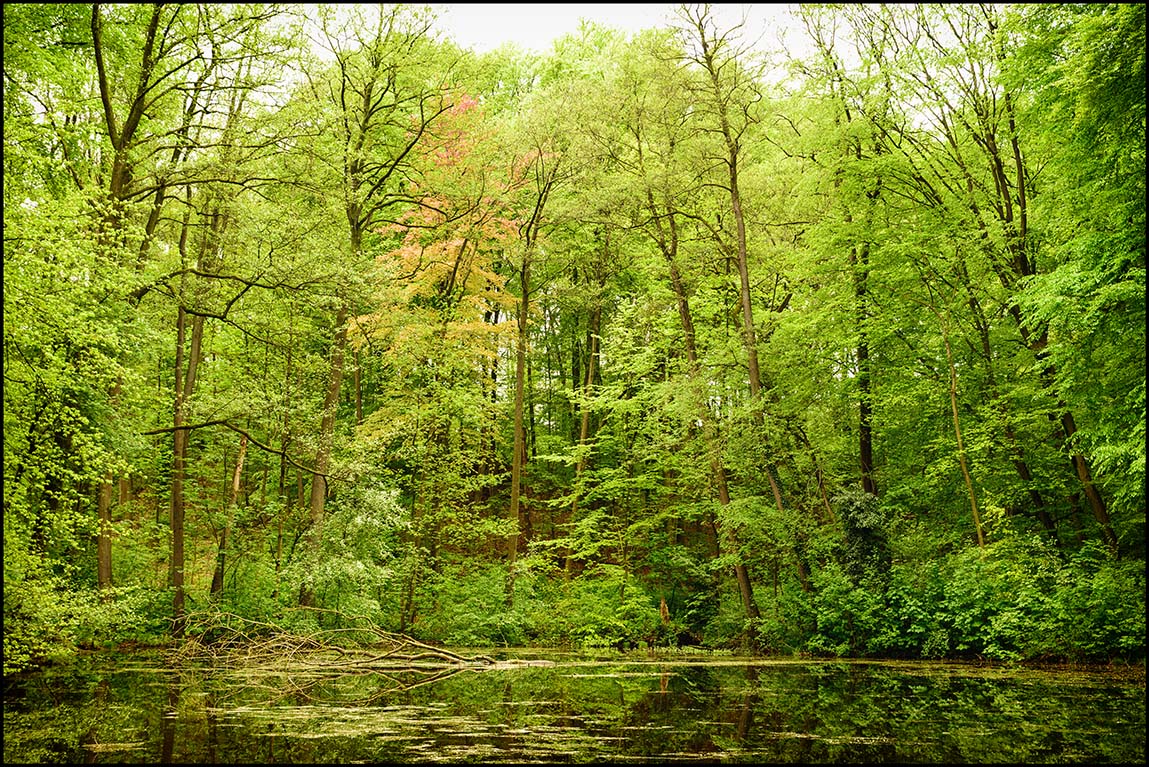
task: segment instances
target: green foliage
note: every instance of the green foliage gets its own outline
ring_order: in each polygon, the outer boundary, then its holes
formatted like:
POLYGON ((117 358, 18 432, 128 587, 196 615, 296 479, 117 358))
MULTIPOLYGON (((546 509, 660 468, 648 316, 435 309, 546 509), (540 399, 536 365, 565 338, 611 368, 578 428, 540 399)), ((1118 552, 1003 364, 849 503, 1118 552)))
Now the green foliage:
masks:
POLYGON ((972 657, 1006 661, 1050 660, 1096 661, 1111 657, 1133 660, 1144 656, 1144 573, 1137 563, 1114 560, 1096 546, 1064 559, 1048 543, 1038 538, 1008 538, 981 550, 971 549, 938 559, 896 562, 889 572, 888 585, 871 578, 855 586, 842 567, 832 560, 814 574, 815 593, 786 605, 787 619, 809 627, 799 643, 780 634, 778 620, 763 620, 758 631, 778 651, 795 646, 812 653, 839 656, 915 657, 927 658, 972 657))
POLYGON ((427 35, 428 8, 315 8, 327 55, 308 50, 298 13, 275 6, 99 6, 105 87, 100 87, 90 6, 15 4, 4 18, 4 633, 6 673, 76 647, 162 637, 173 557, 175 480, 182 478, 187 601, 252 621, 315 629, 353 619, 447 643, 597 647, 695 642, 721 648, 751 636, 766 652, 997 659, 1143 657, 1145 476, 1144 6, 1109 4, 1006 6, 804 6, 796 10, 816 47, 780 82, 703 8, 696 29, 651 30, 632 39, 589 23, 541 56, 506 48, 479 56, 427 35), (110 515, 112 589, 93 592, 100 569, 97 513, 110 515), (864 436, 869 438, 877 496, 858 491, 864 436), (743 234, 754 345, 747 345, 739 251, 743 234), (519 307, 525 307, 522 415, 516 409, 519 307), (745 566, 760 611, 753 621, 732 575, 745 566), (322 514, 309 503, 315 467, 330 475, 322 514), (177 467, 173 406, 193 425, 177 467), (225 528, 223 592, 206 593, 225 528), (990 545, 976 550, 971 510, 976 499, 990 545), (707 35, 717 68, 708 79, 696 33, 707 35), (251 440, 238 477, 236 428, 251 440), (295 611, 302 589, 317 609, 295 611))
POLYGON ((319 539, 314 548, 302 550, 283 570, 284 592, 291 598, 303 584, 316 595, 317 606, 353 615, 373 616, 381 621, 385 607, 382 597, 399 579, 396 562, 401 547, 400 533, 410 525, 408 512, 400 506, 398 492, 386 488, 363 483, 351 493, 332 502, 319 539))
POLYGON ((872 639, 880 633, 886 612, 881 588, 854 587, 846 571, 835 562, 829 562, 812 577, 815 592, 808 605, 814 628, 805 648, 817 655, 848 656, 863 656, 869 653, 872 639))
POLYGON ((131 587, 111 588, 99 593, 93 589, 81 591, 70 588, 59 578, 10 579, 5 572, 3 653, 5 674, 11 674, 42 663, 63 660, 72 656, 76 647, 98 648, 127 643, 147 643, 164 639, 170 626, 168 611, 171 595, 166 591, 131 587))
POLYGON ((1127 562, 1116 561, 1090 547, 1064 561, 1041 542, 1008 541, 994 546, 986 559, 971 553, 954 558, 947 575, 941 609, 954 651, 999 659, 1069 658, 1075 660, 1098 660, 1108 652, 1117 657, 1135 657, 1144 652, 1144 596, 1138 584, 1144 582, 1144 574, 1127 562))
POLYGON ((652 644, 657 641, 660 622, 658 602, 639 581, 629 578, 621 568, 599 566, 566 583, 552 585, 538 593, 541 598, 533 609, 533 634, 545 643, 587 648, 600 647, 637 647, 643 643, 652 644))
POLYGON ((865 574, 873 578, 884 578, 889 568, 890 558, 887 542, 886 525, 882 508, 877 497, 859 490, 851 490, 840 493, 831 500, 838 518, 842 523, 845 536, 845 544, 842 556, 845 569, 855 583, 859 582, 865 574))
POLYGON ((422 609, 413 630, 416 636, 460 647, 515 646, 524 644, 527 639, 527 618, 522 607, 524 600, 520 595, 530 590, 529 582, 524 579, 516 579, 516 608, 508 608, 505 603, 505 569, 496 565, 484 565, 479 562, 444 567, 432 576, 425 587, 427 603, 422 609))

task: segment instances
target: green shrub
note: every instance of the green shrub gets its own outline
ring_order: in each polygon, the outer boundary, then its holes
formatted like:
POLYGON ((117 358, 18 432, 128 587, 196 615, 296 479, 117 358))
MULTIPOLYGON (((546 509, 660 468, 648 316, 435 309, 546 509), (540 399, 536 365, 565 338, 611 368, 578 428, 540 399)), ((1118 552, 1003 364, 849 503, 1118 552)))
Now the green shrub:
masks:
MULTIPOLYGON (((516 598, 516 609, 506 607, 506 567, 499 565, 472 562, 444 567, 438 575, 429 578, 424 592, 420 594, 420 606, 414 631, 420 638, 456 646, 509 646, 523 644, 526 638, 526 620, 519 605, 521 600, 516 598)), ((528 584, 519 579, 516 585, 518 597, 529 591, 528 584)))
POLYGON ((14 673, 41 663, 67 659, 80 647, 106 647, 125 642, 149 643, 165 640, 168 636, 171 594, 168 590, 154 591, 133 587, 109 589, 101 594, 93 590, 67 590, 54 578, 9 582, 4 589, 4 674, 14 673))
POLYGON ((1044 641, 1043 646, 1034 649, 1040 653, 1074 660, 1145 659, 1145 578, 1144 561, 1114 561, 1099 547, 1087 547, 1069 559, 1056 573, 1056 589, 1049 598, 1038 634, 1044 641))
POLYGON ((902 657, 942 658, 949 653, 949 632, 942 623, 939 607, 943 599, 944 583, 940 569, 935 562, 896 563, 890 570, 890 582, 885 591, 886 619, 869 644, 870 652, 876 655, 902 657))
POLYGON ((816 628, 807 643, 807 649, 816 655, 855 656, 874 653, 876 640, 887 633, 885 622, 887 618, 881 584, 872 580, 863 580, 862 584, 854 586, 851 577, 841 565, 832 560, 813 572, 814 595, 810 603, 816 628))
POLYGON ((1070 660, 1103 660, 1115 657, 1143 659, 1145 615, 1143 562, 1117 562, 1099 547, 1089 546, 1063 560, 1049 544, 1035 538, 1008 538, 986 547, 985 551, 969 550, 950 557, 945 564, 945 591, 939 610, 950 635, 950 645, 957 653, 1001 660, 1057 659, 1070 660))

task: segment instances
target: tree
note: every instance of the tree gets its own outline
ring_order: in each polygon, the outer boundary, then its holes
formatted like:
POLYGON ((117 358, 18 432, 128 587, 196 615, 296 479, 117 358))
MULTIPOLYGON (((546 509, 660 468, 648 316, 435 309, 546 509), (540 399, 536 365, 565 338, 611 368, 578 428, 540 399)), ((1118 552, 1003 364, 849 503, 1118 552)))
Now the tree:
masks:
MULTIPOLYGON (((759 432, 764 432, 762 380, 758 356, 758 338, 753 313, 746 222, 739 176, 744 137, 756 118, 753 113, 762 96, 758 79, 752 71, 745 69, 746 52, 736 49, 735 31, 719 32, 707 6, 683 6, 682 13, 690 39, 687 60, 699 67, 705 83, 695 86, 701 93, 698 102, 706 105, 704 129, 718 134, 724 153, 718 155, 726 173, 725 183, 720 185, 728 193, 736 240, 732 248, 719 237, 718 244, 734 256, 738 272, 742 339, 748 367, 749 386, 754 422, 759 432)), ((753 599, 751 582, 744 565, 740 563, 737 572, 744 605, 750 618, 758 618, 758 609, 753 599)), ((764 471, 780 513, 784 506, 772 462, 768 461, 764 471)))
POLYGON ((537 258, 549 200, 556 186, 562 182, 567 172, 561 137, 552 132, 546 124, 531 125, 527 123, 517 131, 525 138, 522 148, 513 149, 508 185, 510 195, 509 212, 517 233, 516 253, 511 258, 516 273, 519 294, 516 314, 515 377, 513 416, 513 444, 510 497, 508 516, 512 529, 507 541, 507 567, 506 603, 513 606, 514 594, 515 565, 519 548, 522 476, 527 458, 524 414, 533 264, 537 258))
MULTIPOLYGON (((450 105, 442 76, 428 39, 430 18, 405 6, 379 7, 377 18, 369 22, 356 7, 346 19, 338 20, 335 8, 324 8, 320 15, 322 42, 335 60, 327 71, 309 78, 308 97, 322 111, 320 118, 335 141, 315 148, 331 173, 330 182, 337 185, 347 226, 347 247, 352 264, 361 260, 366 238, 378 224, 394 220, 403 207, 420 203, 407 192, 413 148, 450 105)), ((310 541, 314 545, 321 534, 336 416, 344 373, 348 330, 347 323, 353 313, 352 297, 338 296, 330 354, 330 368, 323 405, 310 498, 310 541)), ((304 584, 300 594, 300 604, 311 604, 314 598, 304 584)))

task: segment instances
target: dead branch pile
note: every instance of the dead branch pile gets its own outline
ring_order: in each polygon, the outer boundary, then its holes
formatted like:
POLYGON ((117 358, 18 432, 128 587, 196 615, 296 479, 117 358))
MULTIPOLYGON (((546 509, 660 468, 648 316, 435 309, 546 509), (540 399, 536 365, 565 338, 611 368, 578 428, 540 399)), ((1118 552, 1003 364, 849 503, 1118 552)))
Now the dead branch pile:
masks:
POLYGON ((172 651, 171 660, 203 662, 216 667, 264 668, 324 671, 366 671, 414 668, 441 668, 490 665, 496 661, 485 655, 468 657, 424 643, 405 635, 382 630, 363 619, 351 620, 351 626, 297 632, 269 623, 252 620, 232 613, 209 611, 187 615, 186 639, 172 651))

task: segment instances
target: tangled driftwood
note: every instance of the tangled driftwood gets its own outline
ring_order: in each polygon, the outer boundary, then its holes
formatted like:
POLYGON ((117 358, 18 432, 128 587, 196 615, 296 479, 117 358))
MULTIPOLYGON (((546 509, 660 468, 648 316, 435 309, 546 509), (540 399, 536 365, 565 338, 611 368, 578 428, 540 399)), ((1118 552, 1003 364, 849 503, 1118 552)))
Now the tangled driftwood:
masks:
POLYGON ((383 630, 362 619, 352 619, 357 625, 295 633, 274 624, 253 620, 231 613, 213 611, 187 615, 187 639, 172 650, 171 660, 204 662, 216 667, 263 668, 328 671, 380 671, 416 668, 435 669, 491 665, 496 662, 485 654, 468 657, 424 643, 405 635, 383 630))

